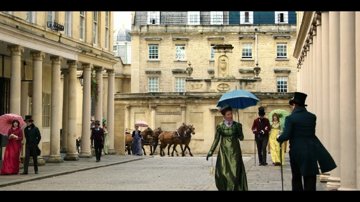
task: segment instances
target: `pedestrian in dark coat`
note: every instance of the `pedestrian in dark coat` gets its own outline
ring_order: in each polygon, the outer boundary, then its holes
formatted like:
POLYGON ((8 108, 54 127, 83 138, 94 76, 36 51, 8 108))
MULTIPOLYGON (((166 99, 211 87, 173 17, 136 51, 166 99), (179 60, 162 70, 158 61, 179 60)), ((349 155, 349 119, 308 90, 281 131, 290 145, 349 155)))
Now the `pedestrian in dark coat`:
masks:
POLYGON ((264 166, 268 165, 267 162, 267 153, 266 149, 268 144, 270 127, 270 123, 268 119, 265 116, 265 111, 264 107, 259 107, 258 110, 258 115, 260 116, 253 121, 252 130, 255 136, 255 139, 257 146, 258 153, 259 163, 260 166, 264 166))
POLYGON ((316 136, 315 132, 316 124, 316 115, 313 114, 307 111, 305 102, 307 95, 297 91, 294 96, 288 103, 293 106, 293 113, 285 118, 285 126, 282 134, 276 139, 281 143, 289 139, 290 147, 289 151, 292 176, 292 191, 301 191, 305 190, 314 191, 316 190, 316 175, 319 174, 319 169, 318 164, 319 164, 321 172, 328 172, 336 168, 336 164, 331 156, 316 136), (301 182, 303 177, 304 183, 301 182))
POLYGON ((101 155, 104 144, 104 131, 101 127, 100 129, 100 121, 96 120, 95 123, 95 128, 92 129, 91 136, 91 142, 92 148, 94 145, 95 150, 96 160, 96 162, 99 162, 101 159, 101 155))
POLYGON ((38 174, 38 167, 37 156, 40 155, 40 150, 38 146, 38 145, 41 139, 41 135, 39 129, 34 125, 33 120, 31 115, 28 115, 24 117, 27 124, 27 128, 26 126, 24 130, 26 140, 25 155, 24 166, 24 170, 22 174, 28 174, 28 168, 30 157, 31 156, 33 157, 33 161, 35 174, 38 174))

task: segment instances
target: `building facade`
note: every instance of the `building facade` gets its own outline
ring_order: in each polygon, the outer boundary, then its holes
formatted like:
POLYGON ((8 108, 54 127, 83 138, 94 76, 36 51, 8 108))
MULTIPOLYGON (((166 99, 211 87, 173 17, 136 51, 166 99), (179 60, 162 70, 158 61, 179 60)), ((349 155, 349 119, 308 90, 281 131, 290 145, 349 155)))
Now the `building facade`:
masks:
MULTIPOLYGON (((291 55, 295 44, 296 34, 296 13, 291 11, 273 12, 239 11, 202 12, 190 11, 192 12, 135 12, 131 34, 132 51, 131 70, 131 93, 121 93, 116 95, 115 103, 118 110, 115 118, 117 134, 127 129, 132 129, 136 120, 147 120, 151 128, 160 127, 164 130, 175 131, 182 123, 193 124, 196 132, 191 141, 190 146, 194 153, 206 153, 212 144, 216 124, 220 122, 222 118, 216 107, 217 101, 224 92, 236 89, 245 89, 255 93, 261 100, 258 105, 264 106, 267 112, 278 108, 289 109, 288 100, 296 89, 297 72, 296 61, 291 55)), ((257 107, 251 107, 240 111, 239 121, 243 124, 245 140, 242 146, 245 153, 254 153, 254 138, 250 129, 253 121, 257 116, 257 107)))
MULTIPOLYGON (((90 119, 93 114, 97 120, 107 119, 110 142, 110 150, 114 153, 114 93, 120 91, 114 86, 115 78, 114 68, 122 68, 122 64, 113 55, 112 51, 113 43, 112 39, 113 19, 111 12, 56 12, 52 11, 46 12, 7 12, 0 12, 0 91, 2 92, 0 100, 0 114, 13 113, 22 115, 31 114, 36 125, 40 128, 42 135, 40 146, 44 159, 50 162, 61 162, 60 149, 66 152, 65 160, 77 160, 79 156, 91 157, 90 138, 90 119), (76 151, 75 138, 82 136, 81 154, 76 151)), ((122 70, 115 70, 119 75, 123 75, 122 70)))
POLYGON ((358 88, 360 84, 360 12, 300 12, 298 16, 298 28, 299 30, 293 56, 298 59, 297 66, 299 70, 297 89, 308 94, 308 109, 317 115, 317 135, 324 145, 330 152, 338 166, 335 170, 331 171, 330 176, 322 176, 324 181, 328 181, 327 185, 344 190, 349 190, 360 189, 360 163, 359 159, 360 155, 360 92, 358 88))

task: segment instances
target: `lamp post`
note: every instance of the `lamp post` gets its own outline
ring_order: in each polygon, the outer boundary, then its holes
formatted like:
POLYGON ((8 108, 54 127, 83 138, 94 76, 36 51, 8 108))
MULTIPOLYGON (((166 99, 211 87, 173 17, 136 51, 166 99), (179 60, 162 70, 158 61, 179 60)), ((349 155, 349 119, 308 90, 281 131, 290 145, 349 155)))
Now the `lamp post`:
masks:
POLYGON ((83 72, 81 75, 81 76, 78 77, 78 78, 80 82, 81 86, 83 86, 84 74, 83 72))
POLYGON ((189 62, 188 65, 189 66, 185 69, 187 70, 185 70, 189 77, 190 77, 193 71, 193 67, 191 67, 191 62, 189 62))
POLYGON ((259 78, 259 75, 261 71, 261 69, 258 65, 258 63, 256 63, 256 67, 255 65, 254 70, 255 78, 259 78))

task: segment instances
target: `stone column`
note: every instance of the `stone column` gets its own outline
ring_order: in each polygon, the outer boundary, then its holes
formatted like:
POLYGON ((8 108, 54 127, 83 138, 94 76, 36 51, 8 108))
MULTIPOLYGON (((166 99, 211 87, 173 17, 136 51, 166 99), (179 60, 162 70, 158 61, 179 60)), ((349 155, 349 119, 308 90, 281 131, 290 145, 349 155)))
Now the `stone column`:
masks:
MULTIPOLYGON (((357 176, 356 178, 357 188, 359 191, 360 187, 360 159, 359 161, 360 155, 360 91, 358 88, 356 91, 356 141, 357 139, 356 146, 357 149, 356 154, 357 161, 356 170, 357 176)), ((356 12, 356 21, 355 19, 356 25, 356 43, 355 41, 356 47, 356 86, 359 87, 360 85, 360 12, 356 12)))
POLYGON ((60 110, 61 106, 60 99, 61 74, 60 67, 61 69, 61 61, 62 59, 58 56, 51 56, 50 59, 52 63, 52 77, 51 90, 51 117, 50 140, 50 154, 49 158, 46 162, 56 163, 63 162, 63 161, 60 155, 60 114, 61 116, 60 110))
POLYGON ((86 63, 82 64, 83 70, 83 99, 82 120, 82 125, 81 146, 81 151, 79 157, 85 158, 89 158, 92 156, 91 153, 91 139, 90 141, 91 132, 90 127, 91 129, 91 68, 90 64, 86 63))
POLYGON ((329 114, 330 108, 328 100, 329 100, 329 74, 329 12, 323 12, 322 15, 322 27, 321 25, 322 33, 322 46, 321 50, 322 66, 322 96, 321 96, 323 101, 322 104, 322 121, 323 143, 326 148, 329 148, 329 137, 330 133, 329 126, 329 114))
POLYGON ((11 53, 11 65, 10 96, 10 113, 12 113, 20 115, 21 111, 21 56, 24 51, 24 50, 21 46, 15 45, 10 45, 9 44, 8 49, 11 53))
MULTIPOLYGON (((34 122, 34 123, 39 129, 41 134, 43 132, 42 129, 42 115, 43 117, 42 110, 43 106, 42 99, 43 88, 42 87, 42 71, 43 65, 42 65, 45 54, 39 51, 31 51, 31 54, 33 58, 33 83, 32 104, 32 115, 34 122)), ((42 153, 42 155, 38 157, 38 164, 40 165, 44 165, 45 163, 44 159, 42 158, 43 152, 42 153)), ((41 140, 38 146, 42 151, 42 144, 44 138, 41 138, 41 140)))
POLYGON ((323 123, 322 108, 323 103, 322 100, 322 95, 321 90, 323 76, 322 78, 322 57, 321 59, 322 53, 321 55, 322 47, 322 25, 320 24, 320 20, 317 20, 316 35, 316 47, 315 52, 316 50, 315 57, 315 67, 314 67, 316 72, 315 77, 315 82, 316 82, 314 86, 315 90, 315 94, 313 96, 314 100, 315 98, 316 105, 316 109, 315 113, 317 117, 316 124, 316 136, 323 142, 324 140, 322 127, 323 123))
POLYGON ((356 113, 355 108, 356 104, 355 100, 356 96, 355 85, 356 84, 355 77, 355 12, 340 12, 340 67, 341 71, 340 76, 340 104, 341 108, 340 115, 340 144, 341 152, 340 156, 341 162, 341 184, 340 189, 344 190, 347 189, 356 189, 356 120, 356 113))
POLYGON ((187 124, 186 121, 186 105, 182 105, 180 106, 181 110, 182 123, 180 124, 184 123, 187 124))
POLYGON ((77 75, 76 77, 77 67, 77 62, 73 60, 70 60, 66 63, 68 63, 69 73, 69 84, 68 101, 69 99, 68 106, 68 126, 67 147, 67 151, 64 160, 72 161, 79 160, 78 153, 76 147, 76 139, 77 135, 76 124, 76 98, 77 96, 76 91, 77 75))
POLYGON ((330 12, 329 17, 329 85, 329 97, 328 101, 331 108, 329 111, 329 129, 332 133, 329 133, 330 137, 330 144, 329 151, 334 159, 338 167, 331 172, 331 177, 327 180, 338 182, 338 185, 334 186, 340 186, 340 171, 341 167, 340 160, 340 144, 339 146, 340 138, 340 121, 339 117, 340 113, 340 83, 339 85, 340 77, 340 23, 340 13, 337 11, 333 12, 330 12))
POLYGON ((101 124, 102 121, 103 115, 103 109, 102 111, 103 103, 103 73, 102 75, 103 68, 101 67, 96 67, 96 81, 97 85, 96 102, 95 120, 99 120, 101 124))
POLYGON ((154 131, 156 127, 156 107, 158 106, 154 105, 150 105, 151 113, 151 119, 150 126, 154 131))
POLYGON ((114 89, 115 75, 114 70, 108 70, 108 91, 107 108, 108 106, 107 113, 107 120, 109 145, 109 154, 115 154, 114 143, 114 93, 115 95, 114 89))
POLYGON ((63 110, 62 121, 62 125, 61 142, 60 140, 61 146, 61 152, 66 153, 67 149, 67 145, 68 129, 68 111, 69 101, 68 97, 69 87, 69 72, 68 68, 64 68, 63 70, 62 68, 63 78, 63 110))

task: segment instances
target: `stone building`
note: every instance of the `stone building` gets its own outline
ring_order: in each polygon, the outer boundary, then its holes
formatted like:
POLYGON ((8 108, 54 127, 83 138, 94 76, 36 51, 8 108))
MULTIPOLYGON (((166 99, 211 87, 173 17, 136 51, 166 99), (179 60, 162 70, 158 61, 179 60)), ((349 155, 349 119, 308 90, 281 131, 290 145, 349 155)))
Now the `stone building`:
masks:
MULTIPOLYGON (((291 56, 296 40, 296 12, 281 11, 269 12, 245 11, 224 11, 218 12, 193 11, 189 12, 134 12, 131 34, 132 51, 131 70, 131 93, 118 93, 115 97, 116 113, 115 120, 116 126, 115 149, 123 153, 123 134, 126 129, 132 129, 136 120, 144 120, 148 122, 151 128, 160 127, 164 130, 175 131, 184 122, 195 126, 195 133, 190 144, 193 153, 206 153, 212 143, 216 124, 220 122, 222 118, 216 107, 217 101, 224 92, 236 89, 245 89, 255 93, 262 101, 257 105, 265 107, 267 112, 279 108, 290 110, 288 103, 292 93, 296 90, 297 75, 296 60, 291 56)), ((244 153, 254 153, 254 138, 250 129, 253 121, 257 116, 257 106, 239 111, 239 120, 243 125, 245 140, 242 144, 244 153)))
POLYGON ((90 119, 93 114, 97 120, 107 119, 110 141, 110 151, 114 153, 114 93, 121 91, 121 80, 116 81, 117 85, 114 85, 116 72, 118 78, 128 78, 120 60, 114 57, 112 51, 113 43, 112 39, 113 19, 111 12, 56 12, 52 11, 46 12, 0 12, 0 114, 13 113, 24 115, 32 114, 35 124, 40 128, 42 135, 40 146, 44 158, 50 162, 61 162, 60 149, 66 151, 65 160, 77 160, 79 156, 75 146, 75 138, 82 136, 80 156, 90 157, 90 119))
POLYGON ((313 112, 317 115, 317 135, 324 145, 332 155, 338 166, 335 170, 331 171, 330 176, 323 175, 321 180, 328 181, 329 186, 346 190, 360 189, 360 149, 360 92, 358 88, 360 84, 360 12, 299 12, 298 17, 298 32, 297 39, 294 51, 294 57, 297 58, 297 66, 299 70, 297 89, 308 94, 307 102, 309 110, 313 112))

